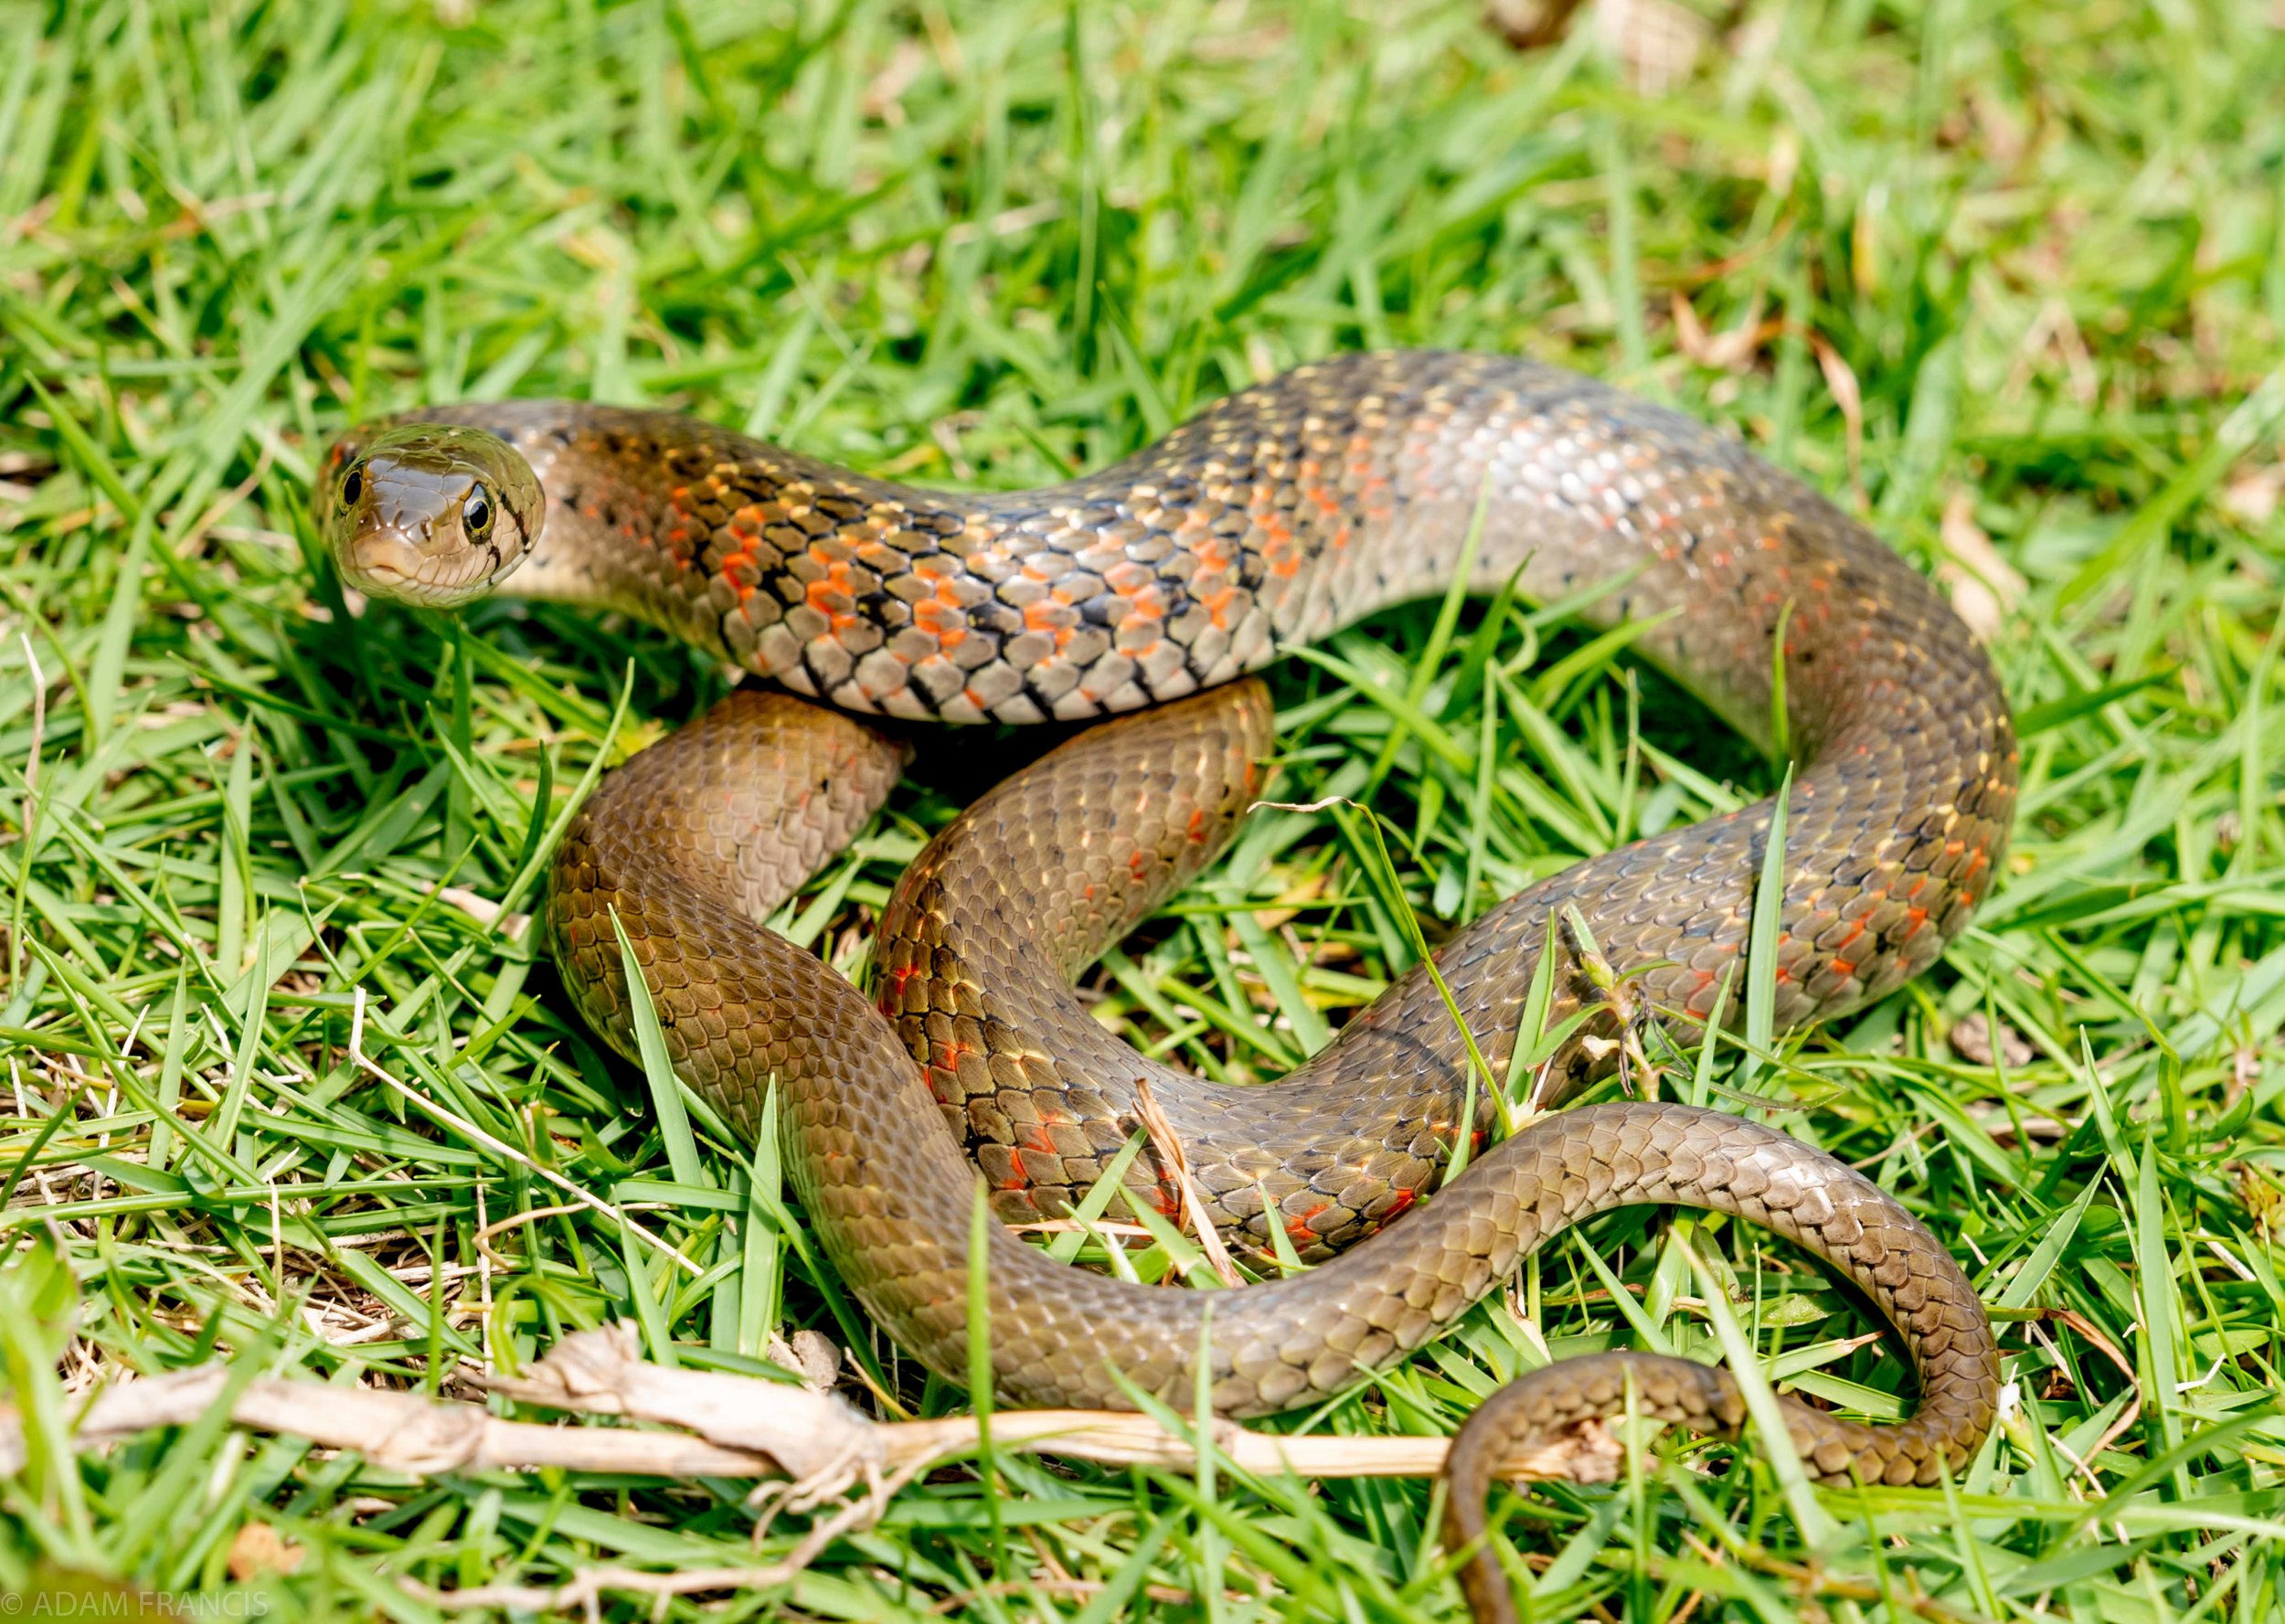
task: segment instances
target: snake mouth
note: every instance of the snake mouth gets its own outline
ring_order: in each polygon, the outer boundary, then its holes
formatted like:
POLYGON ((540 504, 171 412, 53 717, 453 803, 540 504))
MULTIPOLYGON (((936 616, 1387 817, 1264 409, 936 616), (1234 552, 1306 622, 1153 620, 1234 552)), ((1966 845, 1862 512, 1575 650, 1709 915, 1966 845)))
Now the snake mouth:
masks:
POLYGON ((367 591, 391 597, 419 596, 428 585, 421 578, 417 551, 397 537, 370 531, 355 536, 340 555, 345 575, 355 584, 367 591))
POLYGON ((473 586, 436 578, 438 561, 395 535, 377 530, 356 536, 340 555, 343 573, 347 582, 372 596, 424 607, 447 609, 482 592, 481 581, 473 586))

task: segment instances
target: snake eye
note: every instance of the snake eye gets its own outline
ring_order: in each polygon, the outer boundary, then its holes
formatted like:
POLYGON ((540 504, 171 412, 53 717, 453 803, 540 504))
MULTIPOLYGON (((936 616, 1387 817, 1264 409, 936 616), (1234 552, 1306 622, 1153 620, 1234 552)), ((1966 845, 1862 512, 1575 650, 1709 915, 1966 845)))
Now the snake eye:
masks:
POLYGON ((464 533, 471 540, 482 541, 488 536, 494 522, 494 508, 490 493, 483 483, 473 486, 463 504, 462 515, 464 533))
POLYGON ((362 464, 356 464, 351 467, 344 480, 341 489, 342 500, 345 506, 354 506, 360 499, 364 486, 362 464))

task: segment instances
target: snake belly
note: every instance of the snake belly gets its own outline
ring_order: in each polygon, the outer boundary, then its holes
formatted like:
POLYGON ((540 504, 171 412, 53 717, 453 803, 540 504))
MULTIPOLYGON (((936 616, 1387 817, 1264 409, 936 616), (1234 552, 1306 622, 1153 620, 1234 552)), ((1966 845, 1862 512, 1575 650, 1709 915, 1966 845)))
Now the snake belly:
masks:
MULTIPOLYGON (((768 931, 759 833, 790 814, 818 847, 843 837, 895 778, 894 752, 856 724, 783 698, 743 695, 609 775, 559 851, 548 918, 557 953, 583 1011, 617 1047, 631 1049, 614 913, 661 1014, 671 1057, 694 1087, 749 1126, 774 1088, 802 1198, 834 1263, 897 1341, 955 1381, 967 1377, 967 1254, 977 1178, 941 1114, 1004 1156, 1002 1194, 1056 1205, 1132 1131, 1126 1090, 1103 1079, 1143 1070, 1068 1001, 1073 964, 1196 867, 1252 797, 1267 706, 1243 685, 1178 704, 1380 606, 1462 584, 1558 601, 1607 586, 1582 618, 1649 621, 1638 645, 1748 737, 1767 742, 1777 663, 1797 768, 1787 791, 1777 1023, 1787 1029, 1860 1006, 1931 963, 1988 889, 2003 855, 2017 770, 2011 720, 1993 669, 1940 599, 1876 538, 1803 485, 1688 419, 1559 370, 1486 356, 1400 354, 1330 360, 1229 398, 1124 463, 1045 491, 963 496, 878 483, 681 418, 552 402, 430 409, 419 419, 487 429, 527 458, 547 501, 542 545, 505 590, 617 608, 843 709, 971 721, 1083 717, 1159 706, 1054 753, 933 846, 904 885, 878 954, 888 1020, 815 958, 768 931)), ((1064 1267, 994 1226, 984 1238, 994 1381, 1015 1403, 1127 1406, 1127 1381, 1185 1409, 1201 1384, 1220 1413, 1255 1416, 1328 1397, 1436 1335, 1551 1233, 1610 1207, 1655 1201, 1734 1213, 1792 1239, 1861 1286, 1900 1333, 1921 1394, 1908 1422, 1869 1427, 1786 1399, 1786 1423, 1812 1471, 1839 1481, 1930 1481, 1966 1458, 1994 1414, 1997 1351, 1974 1290, 1926 1227, 1868 1181, 1772 1129, 1672 1103, 1614 1103, 1551 1114, 1490 1149, 1421 1210, 1302 1276, 1228 1293, 1150 1290, 1064 1267)), ((1283 1086, 1234 1091, 1151 1073, 1218 1216, 1266 1229, 1263 1195, 1328 1251, 1417 1200, 1463 1124, 1465 1046, 1424 971, 1414 971, 1283 1086)), ((1558 908, 1576 908, 1613 967, 1685 1023, 1726 1017, 1774 809, 1768 802, 1592 858, 1503 904, 1439 951, 1441 975, 1495 1075, 1504 1075, 1533 967, 1558 908)), ((1487 1459, 1524 1428, 1609 1410, 1616 1380, 1660 1383, 1679 1419, 1734 1430, 1740 1409, 1725 1372, 1677 1379, 1615 1356, 1551 1365, 1491 1417, 1487 1459)), ((1584 1076, 1593 1046, 1575 1043, 1564 1064, 1584 1076)))

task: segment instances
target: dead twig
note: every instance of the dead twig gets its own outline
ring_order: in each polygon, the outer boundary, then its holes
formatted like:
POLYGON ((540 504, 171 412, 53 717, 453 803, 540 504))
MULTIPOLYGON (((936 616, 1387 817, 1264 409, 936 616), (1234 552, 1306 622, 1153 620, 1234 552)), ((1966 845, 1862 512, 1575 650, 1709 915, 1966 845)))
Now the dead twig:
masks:
MULTIPOLYGON (((477 1404, 312 1380, 259 1377, 246 1383, 230 1403, 232 1422, 251 1430, 304 1437, 324 1447, 356 1450, 381 1469, 414 1474, 550 1468, 679 1477, 791 1478, 811 1505, 853 1487, 870 1470, 887 1481, 974 1449, 979 1433, 972 1417, 888 1423, 871 1419, 838 1396, 788 1382, 652 1364, 642 1358, 633 1328, 618 1324, 566 1337, 523 1377, 478 1377, 490 1391, 526 1404, 683 1428, 680 1432, 552 1425, 501 1418, 477 1404)), ((1217 1418, 1209 1423, 1214 1450, 1243 1471, 1309 1477, 1421 1477, 1441 1470, 1447 1440, 1422 1437, 1276 1436, 1217 1418)), ((992 1420, 993 1447, 1101 1462, 1189 1470, 1196 1463, 1192 1439, 1137 1413, 1065 1409, 997 1411, 992 1420)), ((74 1428, 82 1448, 100 1448, 156 1427, 190 1425, 223 1399, 230 1366, 219 1362, 113 1385, 93 1396, 74 1428)), ((1568 1452, 1559 1448, 1521 1451, 1506 1461, 1504 1474, 1522 1481, 1570 1477, 1568 1452)), ((27 1456, 15 1409, 0 1404, 0 1477, 22 1470, 27 1456)))
MULTIPOLYGON (((75 1428, 80 1446, 95 1449, 156 1427, 190 1425, 227 1400, 232 1423, 250 1430, 302 1436, 323 1447, 356 1451, 378 1469, 419 1477, 547 1468, 684 1479, 702 1476, 766 1480, 752 1497, 760 1537, 778 1513, 831 1507, 774 1563, 661 1573, 605 1565, 553 1586, 503 1585, 440 1591, 404 1578, 405 1593, 438 1607, 590 1610, 606 1590, 666 1597, 722 1589, 762 1589, 788 1582, 835 1539, 877 1522, 893 1495, 924 1471, 979 1447, 974 1417, 899 1422, 873 1421, 834 1393, 802 1385, 647 1364, 632 1327, 617 1325, 567 1337, 521 1378, 473 1376, 493 1393, 539 1406, 668 1425, 683 1431, 551 1425, 502 1418, 478 1404, 308 1380, 257 1377, 235 1385, 228 1364, 209 1364, 107 1388, 85 1406, 75 1428)), ((1244 1472, 1308 1477, 1428 1476, 1442 1470, 1447 1440, 1429 1438, 1279 1437, 1216 1418, 1206 1423, 1216 1452, 1244 1472)), ((1185 1471, 1196 1464, 1193 1440, 1142 1415, 1082 1410, 1001 1411, 991 1420, 994 1448, 1185 1471)), ((1505 1475, 1525 1480, 1589 1477, 1596 1439, 1568 1435, 1524 1446, 1504 1463, 1505 1475)), ((23 1470, 29 1458, 20 1417, 0 1403, 0 1478, 23 1470)))

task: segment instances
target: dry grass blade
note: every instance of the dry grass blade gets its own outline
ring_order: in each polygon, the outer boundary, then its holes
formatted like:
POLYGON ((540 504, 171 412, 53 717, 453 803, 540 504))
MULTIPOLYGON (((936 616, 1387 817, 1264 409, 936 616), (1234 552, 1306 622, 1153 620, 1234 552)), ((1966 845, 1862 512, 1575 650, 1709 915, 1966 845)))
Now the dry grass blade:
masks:
POLYGON ((1242 1283, 1240 1275, 1216 1226, 1205 1218, 1206 1205, 1192 1177, 1181 1141, 1153 1095, 1147 1077, 1138 1076, 1133 1079, 1135 1117, 1146 1130, 1153 1147, 1180 1194, 1175 1223, 1185 1227, 1196 1239, 1210 1268, 1225 1286, 1235 1287, 1242 1283))

